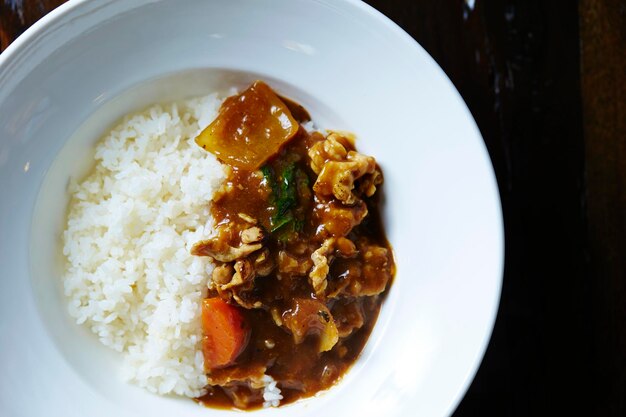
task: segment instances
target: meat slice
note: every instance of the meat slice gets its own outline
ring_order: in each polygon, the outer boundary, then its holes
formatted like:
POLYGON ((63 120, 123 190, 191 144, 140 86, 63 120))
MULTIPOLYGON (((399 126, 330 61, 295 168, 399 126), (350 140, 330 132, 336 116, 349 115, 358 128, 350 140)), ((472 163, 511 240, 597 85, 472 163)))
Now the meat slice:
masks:
POLYGON ((241 225, 230 221, 228 224, 219 226, 216 235, 212 238, 195 243, 191 250, 191 255, 202 256, 208 256, 220 262, 232 262, 245 257, 262 248, 262 241, 265 237, 264 231, 260 227, 256 226, 241 225))
POLYGON ((220 297, 224 299, 233 301, 237 304, 246 309, 260 308, 264 305, 253 294, 254 280, 258 277, 264 277, 270 274, 275 267, 273 262, 269 256, 269 250, 266 248, 258 253, 238 260, 233 263, 226 263, 217 265, 212 273, 212 280, 209 284, 209 288, 216 290, 220 297))
POLYGON ((265 277, 269 275, 275 268, 275 264, 271 256, 270 250, 267 248, 263 248, 261 251, 254 254, 254 263, 253 265, 257 276, 265 277))
POLYGON ((368 214, 368 209, 366 203, 360 200, 351 206, 347 206, 333 199, 332 201, 321 203, 316 206, 314 210, 314 215, 320 225, 315 233, 322 237, 343 237, 348 235, 354 227, 358 226, 368 214))
POLYGON ((357 296, 370 296, 382 293, 385 289, 392 275, 391 267, 392 263, 391 258, 391 254, 388 249, 374 244, 365 243, 361 243, 359 248, 364 264, 362 269, 363 273, 361 279, 353 281, 348 288, 348 292, 352 295, 357 296))
POLYGON ((251 282, 255 277, 255 271, 252 262, 248 259, 240 259, 235 262, 234 267, 234 273, 231 280, 226 284, 221 286, 221 290, 226 290, 230 288, 238 286, 251 282))
POLYGON ((294 256, 286 251, 280 250, 278 256, 278 266, 279 272, 293 275, 294 276, 306 276, 308 271, 310 270, 313 265, 312 259, 302 258, 294 256))
POLYGON ((244 369, 236 366, 218 369, 213 370, 207 374, 209 384, 214 385, 227 386, 234 383, 246 383, 253 388, 262 388, 264 385, 264 379, 267 367, 259 364, 254 365, 251 365, 244 369))
POLYGON ((251 404, 256 404, 262 401, 263 390, 267 380, 266 371, 266 367, 262 365, 256 365, 242 368, 236 366, 212 371, 207 376, 210 386, 208 387, 209 391, 216 389, 221 389, 233 402, 233 406, 243 409, 248 408, 251 404))
POLYGON ((240 246, 234 247, 223 241, 218 238, 213 238, 198 242, 192 247, 191 254, 197 256, 208 256, 220 262, 232 262, 238 259, 245 257, 254 252, 262 248, 262 243, 247 244, 243 243, 240 246))
POLYGON ((366 197, 370 197, 374 195, 377 189, 377 187, 383 183, 383 178, 381 170, 377 167, 371 175, 365 175, 360 182, 357 190, 357 194, 366 197))
POLYGON ((318 132, 313 134, 320 136, 315 144, 309 149, 308 154, 310 161, 310 165, 315 174, 319 175, 326 162, 331 161, 343 161, 347 156, 348 152, 347 148, 351 148, 352 146, 351 140, 337 133, 331 133, 325 140, 318 132))
POLYGON ((331 310, 337 326, 339 337, 344 338, 350 336, 355 331, 359 329, 363 326, 365 318, 363 308, 361 303, 362 299, 360 298, 349 298, 339 300, 334 304, 331 310))
POLYGON ((222 286, 230 283, 232 279, 235 272, 232 264, 225 264, 217 265, 214 269, 212 273, 212 284, 216 286, 222 286))
POLYGON ((329 285, 326 294, 326 298, 336 298, 370 296, 382 293, 386 288, 393 275, 393 261, 391 252, 386 248, 371 242, 366 237, 356 240, 356 247, 359 255, 351 259, 343 260, 338 264, 334 264, 329 279, 329 285))
POLYGON ((351 205, 359 201, 359 196, 355 195, 354 190, 356 181, 362 178, 364 185, 358 187, 359 192, 368 197, 374 194, 377 185, 382 182, 382 176, 373 157, 364 155, 353 150, 352 139, 332 132, 324 141, 314 144, 309 151, 310 167, 318 176, 313 188, 316 195, 322 199, 330 199, 335 198, 344 204, 351 205))
POLYGON ((322 298, 327 285, 327 278, 330 268, 330 264, 334 255, 340 256, 344 258, 349 258, 355 256, 357 252, 354 244, 348 239, 342 237, 337 239, 333 237, 325 240, 320 248, 313 252, 311 259, 313 262, 313 267, 309 274, 309 280, 317 296, 322 298))
POLYGON ((348 160, 344 162, 329 161, 323 167, 313 187, 314 193, 328 198, 335 197, 343 203, 349 205, 353 204, 358 200, 357 196, 352 193, 355 186, 355 181, 367 174, 374 174, 376 167, 376 163, 374 157, 365 156, 353 151, 349 151, 348 160))
POLYGON ((216 291, 222 299, 229 300, 246 309, 255 309, 262 308, 263 304, 253 290, 255 281, 258 275, 254 260, 249 257, 236 261, 234 265, 228 264, 216 268, 213 273, 213 281, 209 286, 216 291), (217 274, 221 281, 216 281, 215 277, 217 274), (226 275, 225 270, 231 275, 226 275), (221 278, 223 274, 225 279, 221 278))
POLYGON ((319 352, 329 351, 335 345, 338 339, 338 332, 332 315, 327 306, 318 300, 310 299, 302 299, 296 298, 291 301, 289 308, 282 313, 280 323, 290 331, 296 344, 302 343, 307 336, 314 335, 319 336, 319 352))
POLYGON ((192 247, 191 254, 199 256, 208 256, 213 258, 218 264, 213 271, 209 288, 215 289, 221 298, 233 301, 246 309, 261 308, 263 303, 251 296, 256 276, 268 276, 275 267, 268 248, 263 248, 263 242, 266 237, 265 231, 260 227, 255 225, 246 217, 238 216, 244 223, 231 221, 218 227, 215 236, 209 239, 198 242, 192 247))
POLYGON ((241 232, 241 240, 243 244, 252 244, 261 242, 264 238, 264 233, 262 228, 254 226, 249 228, 245 229, 241 232))

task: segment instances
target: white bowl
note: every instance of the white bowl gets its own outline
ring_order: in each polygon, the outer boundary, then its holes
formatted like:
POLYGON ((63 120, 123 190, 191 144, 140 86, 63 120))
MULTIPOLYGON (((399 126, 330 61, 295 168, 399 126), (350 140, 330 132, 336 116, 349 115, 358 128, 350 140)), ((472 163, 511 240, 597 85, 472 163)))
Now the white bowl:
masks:
POLYGON ((68 197, 65 187, 69 177, 85 171, 94 142, 120 116, 154 102, 176 99, 263 78, 285 94, 303 103, 322 126, 353 131, 359 136, 359 148, 377 157, 386 175, 386 223, 399 270, 374 331, 358 363, 337 386, 319 396, 280 409, 257 411, 258 415, 295 416, 348 414, 358 416, 402 415, 441 416, 451 413, 471 381, 486 347, 497 311, 503 265, 503 228, 497 188, 489 158, 474 121, 455 89, 431 58, 404 31, 365 4, 348 0, 279 0, 271 1, 191 0, 70 1, 37 23, 0 55, 0 323, 0 416, 58 416, 209 416, 230 412, 203 408, 186 399, 157 397, 120 381, 118 356, 105 348, 88 331, 73 323, 67 314, 59 278, 59 238, 68 197))

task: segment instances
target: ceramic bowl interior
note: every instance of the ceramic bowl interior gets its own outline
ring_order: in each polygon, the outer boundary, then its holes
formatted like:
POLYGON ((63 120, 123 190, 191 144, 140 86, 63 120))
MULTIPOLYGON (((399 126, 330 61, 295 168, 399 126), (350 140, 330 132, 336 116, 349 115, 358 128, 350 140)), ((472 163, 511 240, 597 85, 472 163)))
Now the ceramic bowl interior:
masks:
POLYGON ((74 324, 67 314, 61 286, 62 261, 60 239, 68 198, 66 186, 70 177, 79 178, 89 170, 95 141, 122 116, 152 104, 242 86, 258 78, 268 81, 276 90, 302 103, 321 127, 353 131, 358 137, 358 148, 376 157, 385 172, 385 221, 399 271, 369 342, 355 366, 338 385, 320 396, 278 409, 256 411, 257 415, 401 415, 440 416, 451 413, 471 380, 486 348, 498 305, 503 263, 503 232, 499 199, 490 160, 473 119, 453 86, 430 57, 411 38, 383 16, 362 3, 345 0, 279 0, 268 2, 248 0, 137 0, 132 2, 72 0, 35 25, 0 56, 0 266, 1 355, 0 410, 1 415, 43 415, 52 410, 63 416, 220 415, 231 411, 206 409, 189 400, 151 395, 120 380, 120 357, 101 345, 87 330, 74 324))

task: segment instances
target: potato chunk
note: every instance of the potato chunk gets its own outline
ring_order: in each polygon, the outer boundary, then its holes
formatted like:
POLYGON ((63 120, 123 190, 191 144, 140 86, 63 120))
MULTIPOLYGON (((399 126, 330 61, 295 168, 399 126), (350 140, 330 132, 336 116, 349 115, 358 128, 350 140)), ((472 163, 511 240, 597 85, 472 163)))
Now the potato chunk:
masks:
POLYGON ((238 95, 229 98, 224 101, 218 116, 196 139, 197 144, 214 155, 223 162, 236 167, 248 170, 258 169, 268 159, 279 151, 282 145, 295 136, 299 128, 299 124, 293 117, 287 105, 264 83, 260 81, 256 81, 247 89, 238 95))

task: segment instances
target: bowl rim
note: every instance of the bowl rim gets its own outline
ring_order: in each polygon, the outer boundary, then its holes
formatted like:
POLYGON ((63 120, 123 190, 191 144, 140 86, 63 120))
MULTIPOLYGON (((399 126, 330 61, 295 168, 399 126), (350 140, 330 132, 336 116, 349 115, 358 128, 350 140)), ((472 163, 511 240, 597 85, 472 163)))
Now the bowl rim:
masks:
MULTIPOLYGON (((484 358, 493 333, 500 305, 504 272, 506 243, 505 236, 503 208, 496 176, 492 161, 481 133, 471 112, 460 94, 445 72, 426 50, 410 35, 396 23, 372 6, 361 0, 332 0, 350 7, 354 7, 366 13, 384 25, 397 38, 431 61, 434 70, 439 72, 444 81, 448 83, 452 94, 456 95, 471 123, 473 123, 481 140, 482 151, 490 165, 493 182, 493 193, 497 200, 499 231, 501 246, 499 252, 494 254, 494 264, 498 265, 500 277, 494 290, 495 296, 492 301, 490 317, 488 321, 488 329, 483 335, 477 355, 468 372, 464 381, 450 400, 445 415, 452 415, 462 401, 475 377, 484 358)), ((11 78, 11 68, 18 65, 29 56, 41 39, 56 29, 54 25, 60 25, 62 18, 69 14, 91 6, 95 9, 105 8, 116 0, 69 0, 51 11, 38 20, 13 41, 0 55, 0 91, 7 80, 11 78)), ((330 0, 310 0, 318 3, 327 4, 330 0)), ((84 14, 94 10, 84 10, 84 14)))

